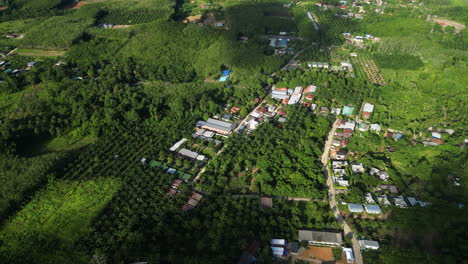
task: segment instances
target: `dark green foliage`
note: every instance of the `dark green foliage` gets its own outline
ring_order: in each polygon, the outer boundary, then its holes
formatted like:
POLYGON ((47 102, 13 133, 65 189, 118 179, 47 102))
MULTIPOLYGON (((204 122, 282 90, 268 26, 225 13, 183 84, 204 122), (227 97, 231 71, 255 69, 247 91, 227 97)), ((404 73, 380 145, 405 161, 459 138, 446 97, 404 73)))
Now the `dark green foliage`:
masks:
POLYGON ((53 17, 34 27, 26 33, 24 39, 21 43, 21 46, 31 48, 67 48, 71 46, 73 42, 82 37, 84 30, 88 27, 93 24, 93 19, 89 18, 76 18, 72 16, 56 16, 58 17, 53 17))
POLYGON ((208 186, 200 186, 205 190, 216 193, 226 191, 235 193, 251 191, 262 193, 267 195, 312 197, 319 198, 324 196, 324 180, 322 166, 319 160, 330 121, 329 119, 309 115, 304 107, 288 108, 288 121, 283 128, 279 128, 272 124, 264 124, 248 137, 237 136, 232 138, 226 150, 208 166, 204 178, 209 182, 208 186))
POLYGON ((389 68, 397 70, 402 69, 412 70, 416 70, 424 66, 424 64, 418 56, 408 55, 394 54, 390 55, 382 54, 375 54, 374 57, 376 62, 379 67, 385 68, 389 68))

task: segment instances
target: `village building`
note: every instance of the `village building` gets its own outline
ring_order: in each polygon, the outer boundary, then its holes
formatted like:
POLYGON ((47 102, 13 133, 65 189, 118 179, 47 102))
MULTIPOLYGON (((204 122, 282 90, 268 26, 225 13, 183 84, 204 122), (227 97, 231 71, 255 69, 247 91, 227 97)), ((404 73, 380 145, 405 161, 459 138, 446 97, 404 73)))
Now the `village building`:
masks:
POLYGON ((379 249, 379 243, 377 241, 367 240, 359 240, 359 243, 361 250, 365 250, 370 249, 375 250, 379 249))
POLYGON ((235 128, 235 124, 229 122, 218 120, 211 118, 209 118, 206 122, 204 121, 199 121, 197 122, 197 126, 203 128, 203 129, 212 131, 222 135, 229 135, 234 128, 235 128))
POLYGON ((309 85, 309 87, 308 85, 304 91, 304 94, 310 93, 314 93, 316 92, 316 88, 318 88, 314 85, 309 85))
POLYGON ((364 204, 364 207, 367 213, 372 214, 380 214, 382 212, 380 207, 377 205, 370 205, 366 204, 365 206, 364 204))
POLYGON ((200 202, 203 197, 204 196, 196 192, 193 192, 191 196, 187 202, 184 205, 182 209, 184 211, 191 210, 196 207, 199 202, 200 202))
POLYGON ((371 193, 366 193, 365 196, 366 203, 371 204, 375 203, 375 200, 373 198, 371 193))
POLYGON ((356 173, 364 173, 365 171, 365 170, 362 163, 357 163, 359 164, 352 164, 351 167, 353 172, 356 173))
POLYGON ((373 131, 377 131, 375 132, 380 133, 381 130, 381 126, 378 124, 371 124, 370 126, 370 130, 373 131))
POLYGON ((341 111, 341 108, 332 108, 331 111, 332 114, 340 115, 341 111))
POLYGON ((401 194, 400 196, 394 197, 394 202, 397 207, 402 208, 406 208, 408 206, 404 199, 404 198, 401 194))
POLYGON ((345 160, 346 158, 346 156, 348 152, 347 150, 340 150, 336 152, 336 159, 341 160, 345 160))
POLYGON ((350 106, 344 106, 343 109, 343 115, 351 116, 353 115, 354 107, 350 106))
POLYGON ((338 128, 343 129, 351 129, 349 130, 354 131, 355 127, 356 124, 352 121, 347 121, 343 119, 342 119, 339 121, 338 128))
POLYGON ((348 206, 349 211, 355 213, 362 213, 363 211, 364 210, 362 205, 360 204, 349 203, 348 206))
POLYGON ((272 198, 268 197, 261 197, 259 198, 260 204, 260 206, 263 208, 272 208, 273 204, 273 202, 272 198))
POLYGON ((335 169, 345 168, 347 165, 348 167, 348 165, 347 161, 332 161, 332 168, 335 169))
POLYGON ((298 230, 298 235, 299 241, 306 241, 311 245, 320 245, 337 246, 341 246, 343 242, 342 243, 342 238, 341 233, 335 232, 324 232, 320 231, 302 230, 298 230))
POLYGON ((361 122, 360 123, 359 121, 358 126, 359 131, 363 131, 364 132, 369 131, 370 127, 369 123, 361 122))
POLYGON ((343 248, 343 252, 345 253, 347 263, 354 263, 355 259, 354 258, 354 254, 352 248, 343 248))
POLYGON ((390 201, 388 196, 385 194, 383 194, 377 197, 377 198, 380 204, 386 206, 392 205, 390 201))
POLYGON ((398 190, 396 186, 395 185, 383 184, 380 186, 381 191, 382 190, 389 190, 391 194, 392 193, 394 194, 398 193, 398 190))

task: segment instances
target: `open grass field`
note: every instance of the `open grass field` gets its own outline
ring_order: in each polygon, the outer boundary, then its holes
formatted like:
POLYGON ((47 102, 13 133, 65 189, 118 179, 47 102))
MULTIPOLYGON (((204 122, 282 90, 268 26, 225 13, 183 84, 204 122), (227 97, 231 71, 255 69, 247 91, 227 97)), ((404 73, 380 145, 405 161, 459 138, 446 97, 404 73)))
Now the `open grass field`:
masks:
MULTIPOLYGON (((74 242, 89 231, 89 227, 93 219, 105 206, 119 188, 120 184, 114 180, 106 179, 97 179, 82 182, 78 181, 61 181, 53 182, 44 190, 38 193, 28 205, 21 210, 11 221, 6 224, 0 234, 1 245, 0 250, 0 259, 11 258, 16 255, 27 256, 37 263, 41 263, 41 259, 53 259, 60 263, 63 252, 76 252, 73 246, 74 242), (50 251, 43 252, 41 247, 47 247, 50 251), (61 247, 54 247, 49 246, 55 243, 61 247), (51 247, 55 249, 50 252, 51 247)), ((78 256, 74 262, 80 262, 78 256)))
POLYGON ((32 49, 22 48, 18 48, 15 52, 16 54, 24 56, 37 57, 53 57, 62 56, 65 54, 66 50, 48 49, 32 49))

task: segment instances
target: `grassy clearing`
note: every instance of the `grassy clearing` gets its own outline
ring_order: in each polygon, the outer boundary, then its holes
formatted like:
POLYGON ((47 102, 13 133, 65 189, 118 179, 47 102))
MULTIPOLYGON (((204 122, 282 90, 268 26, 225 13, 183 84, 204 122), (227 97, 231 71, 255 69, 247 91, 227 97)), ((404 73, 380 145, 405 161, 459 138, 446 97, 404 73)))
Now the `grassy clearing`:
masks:
POLYGON ((53 57, 62 56, 64 55, 66 51, 65 50, 43 49, 34 49, 18 48, 15 52, 16 54, 24 56, 37 57, 53 57))
POLYGON ((112 179, 97 179, 83 182, 75 181, 61 181, 53 182, 44 190, 38 193, 29 204, 12 219, 3 229, 0 233, 1 246, 0 259, 15 259, 20 258, 25 261, 32 260, 36 263, 59 263, 63 260, 69 264, 70 258, 75 262, 83 262, 83 257, 73 246, 74 242, 89 231, 90 224, 94 218, 105 206, 119 188, 120 184, 112 179))
POLYGON ((46 145, 45 149, 48 151, 54 151, 71 150, 78 149, 87 145, 94 143, 97 139, 97 138, 89 136, 78 138, 73 137, 66 135, 67 136, 58 137, 53 139, 46 145))

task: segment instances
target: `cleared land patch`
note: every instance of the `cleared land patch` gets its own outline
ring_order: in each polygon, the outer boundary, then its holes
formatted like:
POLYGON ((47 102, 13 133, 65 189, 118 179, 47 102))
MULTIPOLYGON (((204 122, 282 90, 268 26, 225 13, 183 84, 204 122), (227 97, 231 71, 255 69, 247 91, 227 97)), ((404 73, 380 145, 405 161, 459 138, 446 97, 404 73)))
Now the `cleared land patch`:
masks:
POLYGON ((37 57, 51 57, 62 56, 64 55, 66 51, 65 50, 47 49, 34 49, 18 48, 15 52, 16 54, 24 56, 37 57))
POLYGON ((1 246, 0 253, 2 257, 26 256, 40 263, 49 257, 57 255, 58 260, 65 250, 74 252, 73 243, 89 230, 89 226, 94 218, 105 206, 119 188, 120 184, 112 179, 98 179, 80 182, 76 181, 58 181, 52 184, 46 189, 37 194, 30 203, 13 218, 10 222, 6 224, 0 235, 1 246), (59 247, 49 247, 56 243, 59 247), (50 251, 50 248, 55 248, 57 251, 50 251), (42 248, 49 248, 43 252, 42 248))

